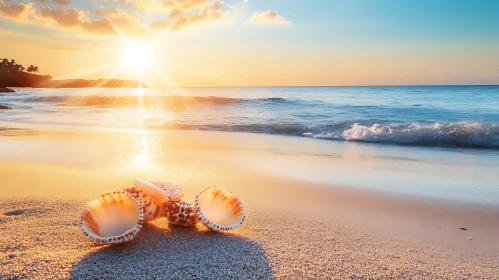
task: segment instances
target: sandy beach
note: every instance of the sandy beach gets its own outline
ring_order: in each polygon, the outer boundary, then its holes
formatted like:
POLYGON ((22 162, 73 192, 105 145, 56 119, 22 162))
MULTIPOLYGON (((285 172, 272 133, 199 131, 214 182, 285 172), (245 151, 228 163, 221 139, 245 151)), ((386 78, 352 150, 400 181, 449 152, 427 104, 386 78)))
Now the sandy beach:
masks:
POLYGON ((0 0, 0 255, 0 280, 41 279, 298 279, 462 279, 499 280, 499 1, 422 0, 418 1, 375 0, 371 1, 145 0, 0 0))
POLYGON ((494 279, 499 277, 499 264, 497 234, 499 230, 499 210, 495 206, 451 201, 329 184, 324 181, 304 180, 293 170, 318 170, 326 166, 334 170, 336 163, 310 152, 324 144, 305 139, 238 133, 183 131, 154 132, 130 131, 103 132, 99 131, 68 132, 26 129, 1 129, 0 161, 0 279, 50 279, 54 278, 93 279, 184 279, 188 278, 217 279, 494 279), (199 190, 210 185, 224 186, 237 194, 246 204, 249 214, 247 223, 235 231, 223 234, 210 232, 200 223, 194 230, 170 226, 165 218, 147 224, 133 242, 117 246, 94 245, 78 230, 76 223, 79 213, 86 201, 104 192, 129 186, 135 177, 170 180, 181 185, 186 199, 192 199, 199 190), (270 166, 280 166, 284 169, 278 172, 270 166), (295 166, 287 165, 291 158, 295 166))

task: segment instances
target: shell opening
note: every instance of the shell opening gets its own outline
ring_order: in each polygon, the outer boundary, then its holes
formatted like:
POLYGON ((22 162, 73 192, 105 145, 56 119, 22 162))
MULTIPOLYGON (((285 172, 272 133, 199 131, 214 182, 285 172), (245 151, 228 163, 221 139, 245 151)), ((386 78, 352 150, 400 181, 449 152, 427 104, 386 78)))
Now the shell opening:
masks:
POLYGON ((225 189, 217 188, 209 188, 199 193, 199 207, 205 217, 211 221, 223 227, 231 226, 237 223, 239 223, 244 215, 244 210, 242 209, 242 205, 238 198, 225 189))
POLYGON ((135 180, 135 186, 137 187, 149 197, 151 198, 156 205, 161 206, 165 203, 169 201, 168 195, 165 190, 161 189, 161 188, 148 181, 137 178, 135 180))
POLYGON ((112 237, 122 235, 135 226, 139 221, 140 208, 137 202, 127 194, 123 193, 114 193, 111 195, 104 195, 89 202, 85 210, 86 214, 81 223, 86 226, 90 232, 99 237, 112 237))

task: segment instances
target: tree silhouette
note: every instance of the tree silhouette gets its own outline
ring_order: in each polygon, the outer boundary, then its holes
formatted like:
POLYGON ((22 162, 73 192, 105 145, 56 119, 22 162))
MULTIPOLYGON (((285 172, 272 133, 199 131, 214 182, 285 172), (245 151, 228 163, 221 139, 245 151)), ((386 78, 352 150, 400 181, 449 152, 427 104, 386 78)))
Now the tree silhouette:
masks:
POLYGON ((31 65, 26 69, 23 65, 16 63, 16 59, 10 59, 4 58, 0 60, 0 86, 35 86, 40 84, 53 78, 48 75, 36 75, 33 73, 37 73, 40 71, 38 66, 31 65))
POLYGON ((39 67, 37 66, 31 65, 27 68, 27 72, 30 73, 38 73, 39 71, 39 67))
POLYGON ((15 60, 13 59, 9 60, 5 58, 3 58, 0 62, 0 73, 21 73, 25 71, 25 70, 29 73, 38 73, 39 71, 39 67, 34 65, 30 65, 27 69, 23 66, 21 64, 17 64, 15 60))

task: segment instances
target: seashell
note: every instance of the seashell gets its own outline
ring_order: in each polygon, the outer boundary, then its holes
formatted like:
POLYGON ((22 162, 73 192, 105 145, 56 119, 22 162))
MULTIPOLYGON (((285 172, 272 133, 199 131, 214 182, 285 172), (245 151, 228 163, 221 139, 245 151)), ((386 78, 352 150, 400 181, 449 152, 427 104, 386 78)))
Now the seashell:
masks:
POLYGON ((238 197, 225 189, 217 187, 208 187, 196 195, 195 205, 197 210, 197 214, 202 223, 211 230, 216 231, 223 231, 235 229, 243 224, 246 218, 246 211, 244 206, 238 197))
POLYGON ((176 202, 172 201, 165 204, 164 213, 168 220, 171 224, 178 225, 186 227, 192 226, 197 223, 199 219, 197 215, 197 211, 194 203, 183 200, 176 202))
POLYGON ((148 181, 137 178, 132 187, 125 189, 128 192, 134 196, 144 208, 144 221, 146 222, 151 221, 164 216, 164 204, 170 201, 180 201, 183 195, 179 186, 165 181, 148 181), (140 190, 141 195, 138 195, 140 190))
POLYGON ((137 187, 130 187, 123 190, 133 196, 139 203, 143 208, 144 214, 144 222, 146 222, 151 221, 160 217, 162 213, 162 210, 160 206, 153 202, 152 197, 148 196, 137 187))
POLYGON ((89 239, 96 242, 106 244, 118 244, 133 240, 141 229, 144 217, 143 208, 136 198, 124 191, 116 191, 104 194, 88 202, 80 216, 79 223, 79 227, 89 239))
POLYGON ((158 180, 150 180, 149 182, 162 189, 166 192, 168 197, 169 197, 169 201, 174 201, 176 202, 181 201, 182 197, 183 199, 183 194, 181 188, 177 185, 170 182, 158 180))

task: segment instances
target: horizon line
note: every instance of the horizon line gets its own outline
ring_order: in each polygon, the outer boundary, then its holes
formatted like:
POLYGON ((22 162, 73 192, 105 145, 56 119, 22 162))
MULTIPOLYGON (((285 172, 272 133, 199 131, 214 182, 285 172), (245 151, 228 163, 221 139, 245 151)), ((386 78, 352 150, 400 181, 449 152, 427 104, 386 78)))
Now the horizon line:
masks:
MULTIPOLYGON (((256 88, 275 87, 273 88, 282 87, 426 87, 434 87, 457 86, 499 86, 499 84, 404 84, 382 85, 257 85, 227 86, 152 86, 142 83, 148 87, 99 87, 102 88, 127 88, 131 89, 138 88, 148 89, 155 88, 216 88, 256 88)), ((22 87, 8 86, 5 88, 39 88, 37 87, 22 87)), ((82 88, 100 88, 98 87, 79 87, 82 88)), ((112 79, 94 79, 97 80, 114 80, 112 79)), ((52 88, 50 87, 38 87, 41 88, 52 88)), ((65 88, 63 87, 53 87, 56 88, 65 88)), ((77 80, 85 80, 83 79, 74 79, 77 80)), ((69 88, 75 88, 74 86, 69 88)), ((128 80, 131 81, 136 81, 134 80, 128 80)))
POLYGON ((414 84, 395 84, 393 85, 252 85, 230 86, 174 86, 176 87, 170 86, 148 86, 148 88, 245 88, 278 87, 404 87, 433 86, 437 87, 440 86, 499 86, 499 84, 420 84, 422 85, 414 84))

